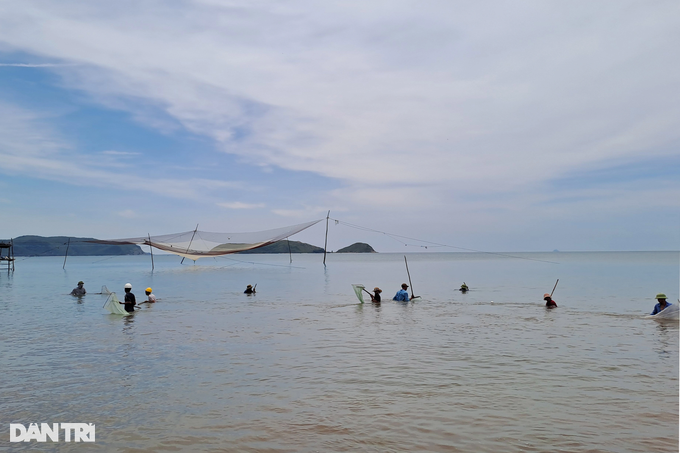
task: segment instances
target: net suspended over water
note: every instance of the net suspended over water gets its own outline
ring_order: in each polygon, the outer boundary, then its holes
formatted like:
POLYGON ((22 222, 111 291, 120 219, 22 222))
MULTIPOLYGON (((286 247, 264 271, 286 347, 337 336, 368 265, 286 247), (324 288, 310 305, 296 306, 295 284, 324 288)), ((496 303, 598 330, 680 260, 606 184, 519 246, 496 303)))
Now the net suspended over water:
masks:
POLYGON ((214 257, 254 249, 268 245, 289 237, 314 225, 324 219, 270 230, 246 233, 214 233, 197 230, 173 234, 132 238, 91 241, 97 243, 118 245, 125 244, 147 245, 194 260, 205 257, 214 257))

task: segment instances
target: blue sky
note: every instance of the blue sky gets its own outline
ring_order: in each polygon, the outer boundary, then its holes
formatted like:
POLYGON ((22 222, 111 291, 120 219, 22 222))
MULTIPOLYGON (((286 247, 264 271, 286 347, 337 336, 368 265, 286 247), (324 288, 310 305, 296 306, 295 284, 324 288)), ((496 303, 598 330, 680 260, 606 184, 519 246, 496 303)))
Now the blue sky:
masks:
MULTIPOLYGON (((30 234, 115 238, 193 230, 231 232, 263 230, 325 217, 329 209, 333 218, 377 230, 465 248, 489 251, 609 250, 677 250, 680 245, 680 50, 680 7, 676 1, 469 2, 449 1, 310 2, 224 1, 49 2, 28 0, 0 4, 0 189, 1 238, 30 234)), ((357 241, 369 242, 379 251, 420 251, 376 234, 332 224, 328 248, 336 249, 357 241)), ((294 238, 322 246, 324 227, 320 224, 294 238)))

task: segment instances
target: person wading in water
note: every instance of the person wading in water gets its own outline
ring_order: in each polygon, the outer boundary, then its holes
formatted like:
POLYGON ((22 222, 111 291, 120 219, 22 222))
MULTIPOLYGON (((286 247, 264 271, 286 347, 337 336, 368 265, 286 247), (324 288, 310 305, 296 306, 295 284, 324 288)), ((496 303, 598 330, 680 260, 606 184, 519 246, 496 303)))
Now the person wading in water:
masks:
POLYGON ((124 304, 124 307, 127 312, 134 312, 134 307, 136 304, 136 300, 135 295, 131 292, 132 286, 130 283, 125 283, 125 293, 124 302, 121 302, 121 304, 124 304))
POLYGON ((658 302, 655 306, 651 315, 655 315, 659 313, 672 304, 666 301, 667 297, 664 293, 660 293, 655 296, 655 298, 658 302))
POLYGON ((557 308, 557 306, 556 302, 552 299, 550 294, 546 293, 545 295, 544 293, 544 299, 546 302, 546 308, 550 308, 549 309, 553 308, 557 308))

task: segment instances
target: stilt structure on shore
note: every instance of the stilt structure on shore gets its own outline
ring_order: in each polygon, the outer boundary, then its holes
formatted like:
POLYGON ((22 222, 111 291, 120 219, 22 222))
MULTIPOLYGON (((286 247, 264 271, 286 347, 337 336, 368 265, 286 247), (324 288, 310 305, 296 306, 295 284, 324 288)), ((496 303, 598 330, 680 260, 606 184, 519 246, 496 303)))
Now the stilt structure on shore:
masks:
POLYGON ((6 266, 8 273, 11 271, 13 272, 15 268, 14 265, 15 258, 14 257, 13 239, 7 240, 0 240, 0 269, 6 266))

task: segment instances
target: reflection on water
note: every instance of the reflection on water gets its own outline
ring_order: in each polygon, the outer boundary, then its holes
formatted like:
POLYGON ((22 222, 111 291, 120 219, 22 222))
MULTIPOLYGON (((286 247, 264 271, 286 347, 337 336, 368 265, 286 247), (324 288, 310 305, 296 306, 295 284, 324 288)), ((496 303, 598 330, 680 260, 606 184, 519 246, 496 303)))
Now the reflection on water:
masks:
MULTIPOLYGON (((479 451, 483 452, 604 451, 648 452, 678 451, 678 324, 645 319, 658 288, 677 287, 677 255, 593 256, 559 254, 559 308, 546 311, 541 295, 554 285, 556 268, 543 263, 474 258, 413 256, 408 263, 415 284, 430 291, 419 301, 358 304, 350 283, 370 282, 384 288, 397 288, 404 277, 403 256, 332 256, 324 270, 317 257, 296 256, 296 268, 285 267, 288 257, 260 257, 278 266, 237 263, 231 267, 184 266, 157 256, 152 286, 163 300, 126 317, 109 315, 101 308, 107 296, 89 294, 76 304, 71 296, 59 296, 75 277, 115 289, 130 281, 136 289, 151 286, 151 275, 144 257, 115 258, 95 264, 69 257, 69 275, 60 275, 61 263, 43 259, 27 262, 10 278, 0 277, 4 297, 0 308, 11 322, 0 330, 0 367, 3 385, 0 408, 4 422, 93 422, 97 427, 95 448, 104 451, 479 451), (449 276, 458 275, 474 283, 474 290, 462 295, 449 276), (243 294, 244 283, 258 280, 257 298, 243 294), (654 276, 642 286, 638 275, 654 276)), ((12 445, 17 451, 54 450, 55 445, 12 445)), ((80 445, 60 444, 58 451, 73 451, 80 445)))

